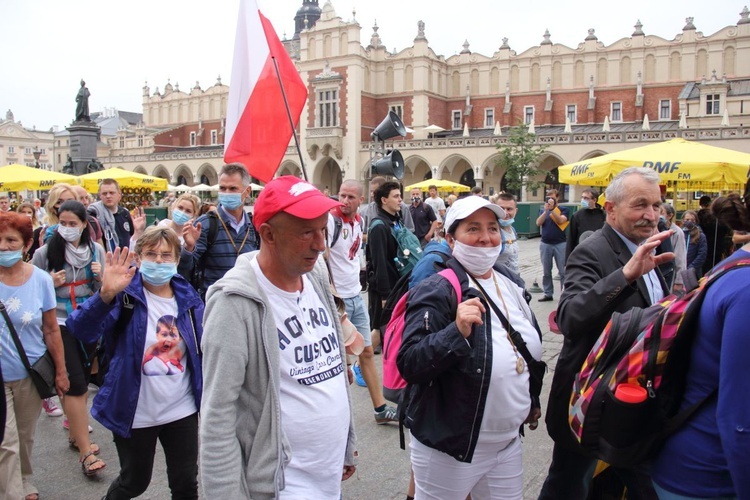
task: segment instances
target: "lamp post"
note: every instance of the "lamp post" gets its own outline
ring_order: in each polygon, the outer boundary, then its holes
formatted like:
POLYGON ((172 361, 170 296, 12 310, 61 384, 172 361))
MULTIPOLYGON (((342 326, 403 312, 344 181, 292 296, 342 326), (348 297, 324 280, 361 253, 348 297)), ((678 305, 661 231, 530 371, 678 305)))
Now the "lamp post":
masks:
POLYGON ((35 160, 35 167, 36 169, 40 169, 39 159, 41 154, 41 151, 39 151, 38 147, 35 146, 33 152, 33 156, 35 160))

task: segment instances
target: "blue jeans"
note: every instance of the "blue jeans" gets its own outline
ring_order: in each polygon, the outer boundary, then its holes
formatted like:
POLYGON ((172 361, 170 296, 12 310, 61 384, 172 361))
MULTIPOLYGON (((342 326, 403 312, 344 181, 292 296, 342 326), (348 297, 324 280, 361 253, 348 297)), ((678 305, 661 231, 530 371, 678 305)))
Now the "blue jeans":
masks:
POLYGON ((363 344, 367 347, 372 345, 372 341, 370 333, 370 320, 368 312, 360 295, 350 298, 344 298, 345 309, 349 319, 359 332, 363 335, 365 343, 363 344))
POLYGON ((565 260, 566 242, 555 244, 549 244, 542 242, 540 245, 540 251, 543 270, 543 285, 544 295, 550 297, 554 296, 554 287, 552 277, 552 266, 554 258, 561 280, 561 287, 564 282, 564 272, 565 260))

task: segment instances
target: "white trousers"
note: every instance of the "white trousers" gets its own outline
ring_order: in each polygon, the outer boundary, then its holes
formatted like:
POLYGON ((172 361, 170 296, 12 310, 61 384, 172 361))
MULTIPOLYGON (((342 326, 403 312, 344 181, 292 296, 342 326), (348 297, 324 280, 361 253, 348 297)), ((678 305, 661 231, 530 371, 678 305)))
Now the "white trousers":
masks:
POLYGON ((520 435, 511 440, 498 443, 478 443, 471 463, 460 462, 451 456, 423 444, 412 436, 410 445, 412 468, 415 476, 416 488, 415 500, 465 500, 470 493, 473 500, 500 499, 505 500, 522 499, 523 483, 522 449, 520 435))

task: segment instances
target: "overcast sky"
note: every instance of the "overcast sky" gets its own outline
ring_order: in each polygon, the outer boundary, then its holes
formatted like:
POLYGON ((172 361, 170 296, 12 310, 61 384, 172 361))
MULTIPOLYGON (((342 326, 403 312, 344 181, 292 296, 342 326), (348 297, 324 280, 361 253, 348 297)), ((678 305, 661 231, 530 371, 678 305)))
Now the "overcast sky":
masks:
MULTIPOLYGON (((126 111, 142 112, 142 87, 147 80, 152 93, 157 86, 162 90, 169 79, 187 92, 198 80, 203 90, 215 83, 218 75, 229 85, 238 0, 181 0, 176 2, 161 0, 0 0, 0 19, 4 20, 0 50, 0 120, 9 108, 24 126, 40 129, 68 125, 74 117, 76 94, 82 77, 91 91, 90 108, 93 113, 109 106, 126 111)), ((735 25, 746 1, 712 0, 683 0, 675 3, 664 0, 630 0, 621 2, 545 0, 503 2, 488 0, 439 1, 403 0, 334 0, 333 5, 338 16, 349 22, 353 9, 362 28, 361 42, 367 46, 376 19, 383 44, 390 50, 411 46, 417 32, 417 22, 422 19, 430 45, 437 54, 449 56, 459 52, 466 38, 472 51, 491 56, 507 36, 511 48, 519 53, 542 42, 545 29, 549 29, 552 41, 574 48, 583 41, 589 28, 595 28, 599 41, 607 45, 631 35, 639 18, 647 35, 658 35, 670 41, 681 32, 687 16, 693 17, 697 30, 708 36, 729 25, 735 25)), ((294 13, 302 4, 302 0, 258 0, 261 11, 272 21, 280 38, 294 34, 294 13)))

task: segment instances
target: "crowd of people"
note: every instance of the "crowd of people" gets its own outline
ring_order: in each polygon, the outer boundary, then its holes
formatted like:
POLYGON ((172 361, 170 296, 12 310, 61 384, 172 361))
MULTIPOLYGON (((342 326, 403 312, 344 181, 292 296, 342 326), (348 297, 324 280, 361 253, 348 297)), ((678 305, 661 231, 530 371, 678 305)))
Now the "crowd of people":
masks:
MULTIPOLYGON (((604 203, 594 189, 584 189, 575 214, 561 203, 559 191, 550 188, 534 221, 541 231, 542 302, 558 300, 556 320, 564 339, 546 402, 540 400, 542 333, 520 274, 516 198, 510 193, 440 197, 436 186, 410 192, 405 204, 400 184, 378 176, 370 180, 370 204, 360 181, 344 180, 334 197, 291 175, 269 181, 248 213, 251 179, 243 164, 228 164, 221 168, 217 206, 209 207, 193 194, 165 197, 170 217, 147 228, 145 213, 121 207, 122 190, 114 179, 102 180, 96 202, 80 187, 57 183, 45 203, 20 203, 13 212, 7 196, 0 194, 0 380, 4 388, 0 413, 0 498, 36 500, 32 462, 35 429, 40 415, 61 416, 84 476, 97 476, 111 460, 90 437, 89 414, 112 433, 120 469, 102 498, 129 499, 143 494, 151 482, 157 440, 165 451, 166 475, 173 498, 247 498, 341 498, 341 483, 357 471, 358 450, 351 397, 354 380, 369 391, 375 425, 402 423, 408 430, 411 468, 407 499, 523 499, 523 432, 536 429, 542 416, 555 447, 540 499, 590 498, 597 459, 583 452, 568 426, 568 407, 573 379, 613 313, 646 307, 683 290, 685 272, 703 276, 721 261, 750 257, 750 194, 701 199, 701 211, 684 211, 679 225, 675 208, 662 200, 658 175, 649 169, 629 168, 617 175, 606 189, 604 203), (392 314, 387 304, 399 286, 408 291, 396 364, 406 387, 401 391, 384 391, 375 357, 392 314), (53 361, 57 398, 41 399, 28 369, 48 351, 53 361), (422 256, 414 268, 403 272, 409 250, 422 256), (91 405, 87 402, 90 382, 101 385, 91 405), (553 262, 560 276, 559 301, 554 290, 553 262), (404 230, 417 244, 404 252, 404 230)), ((683 407, 713 395, 665 444, 654 460, 629 468, 611 467, 607 477, 631 499, 750 498, 750 446, 745 353, 750 345, 742 324, 750 297, 744 290, 749 267, 719 278, 701 306, 683 407)))

